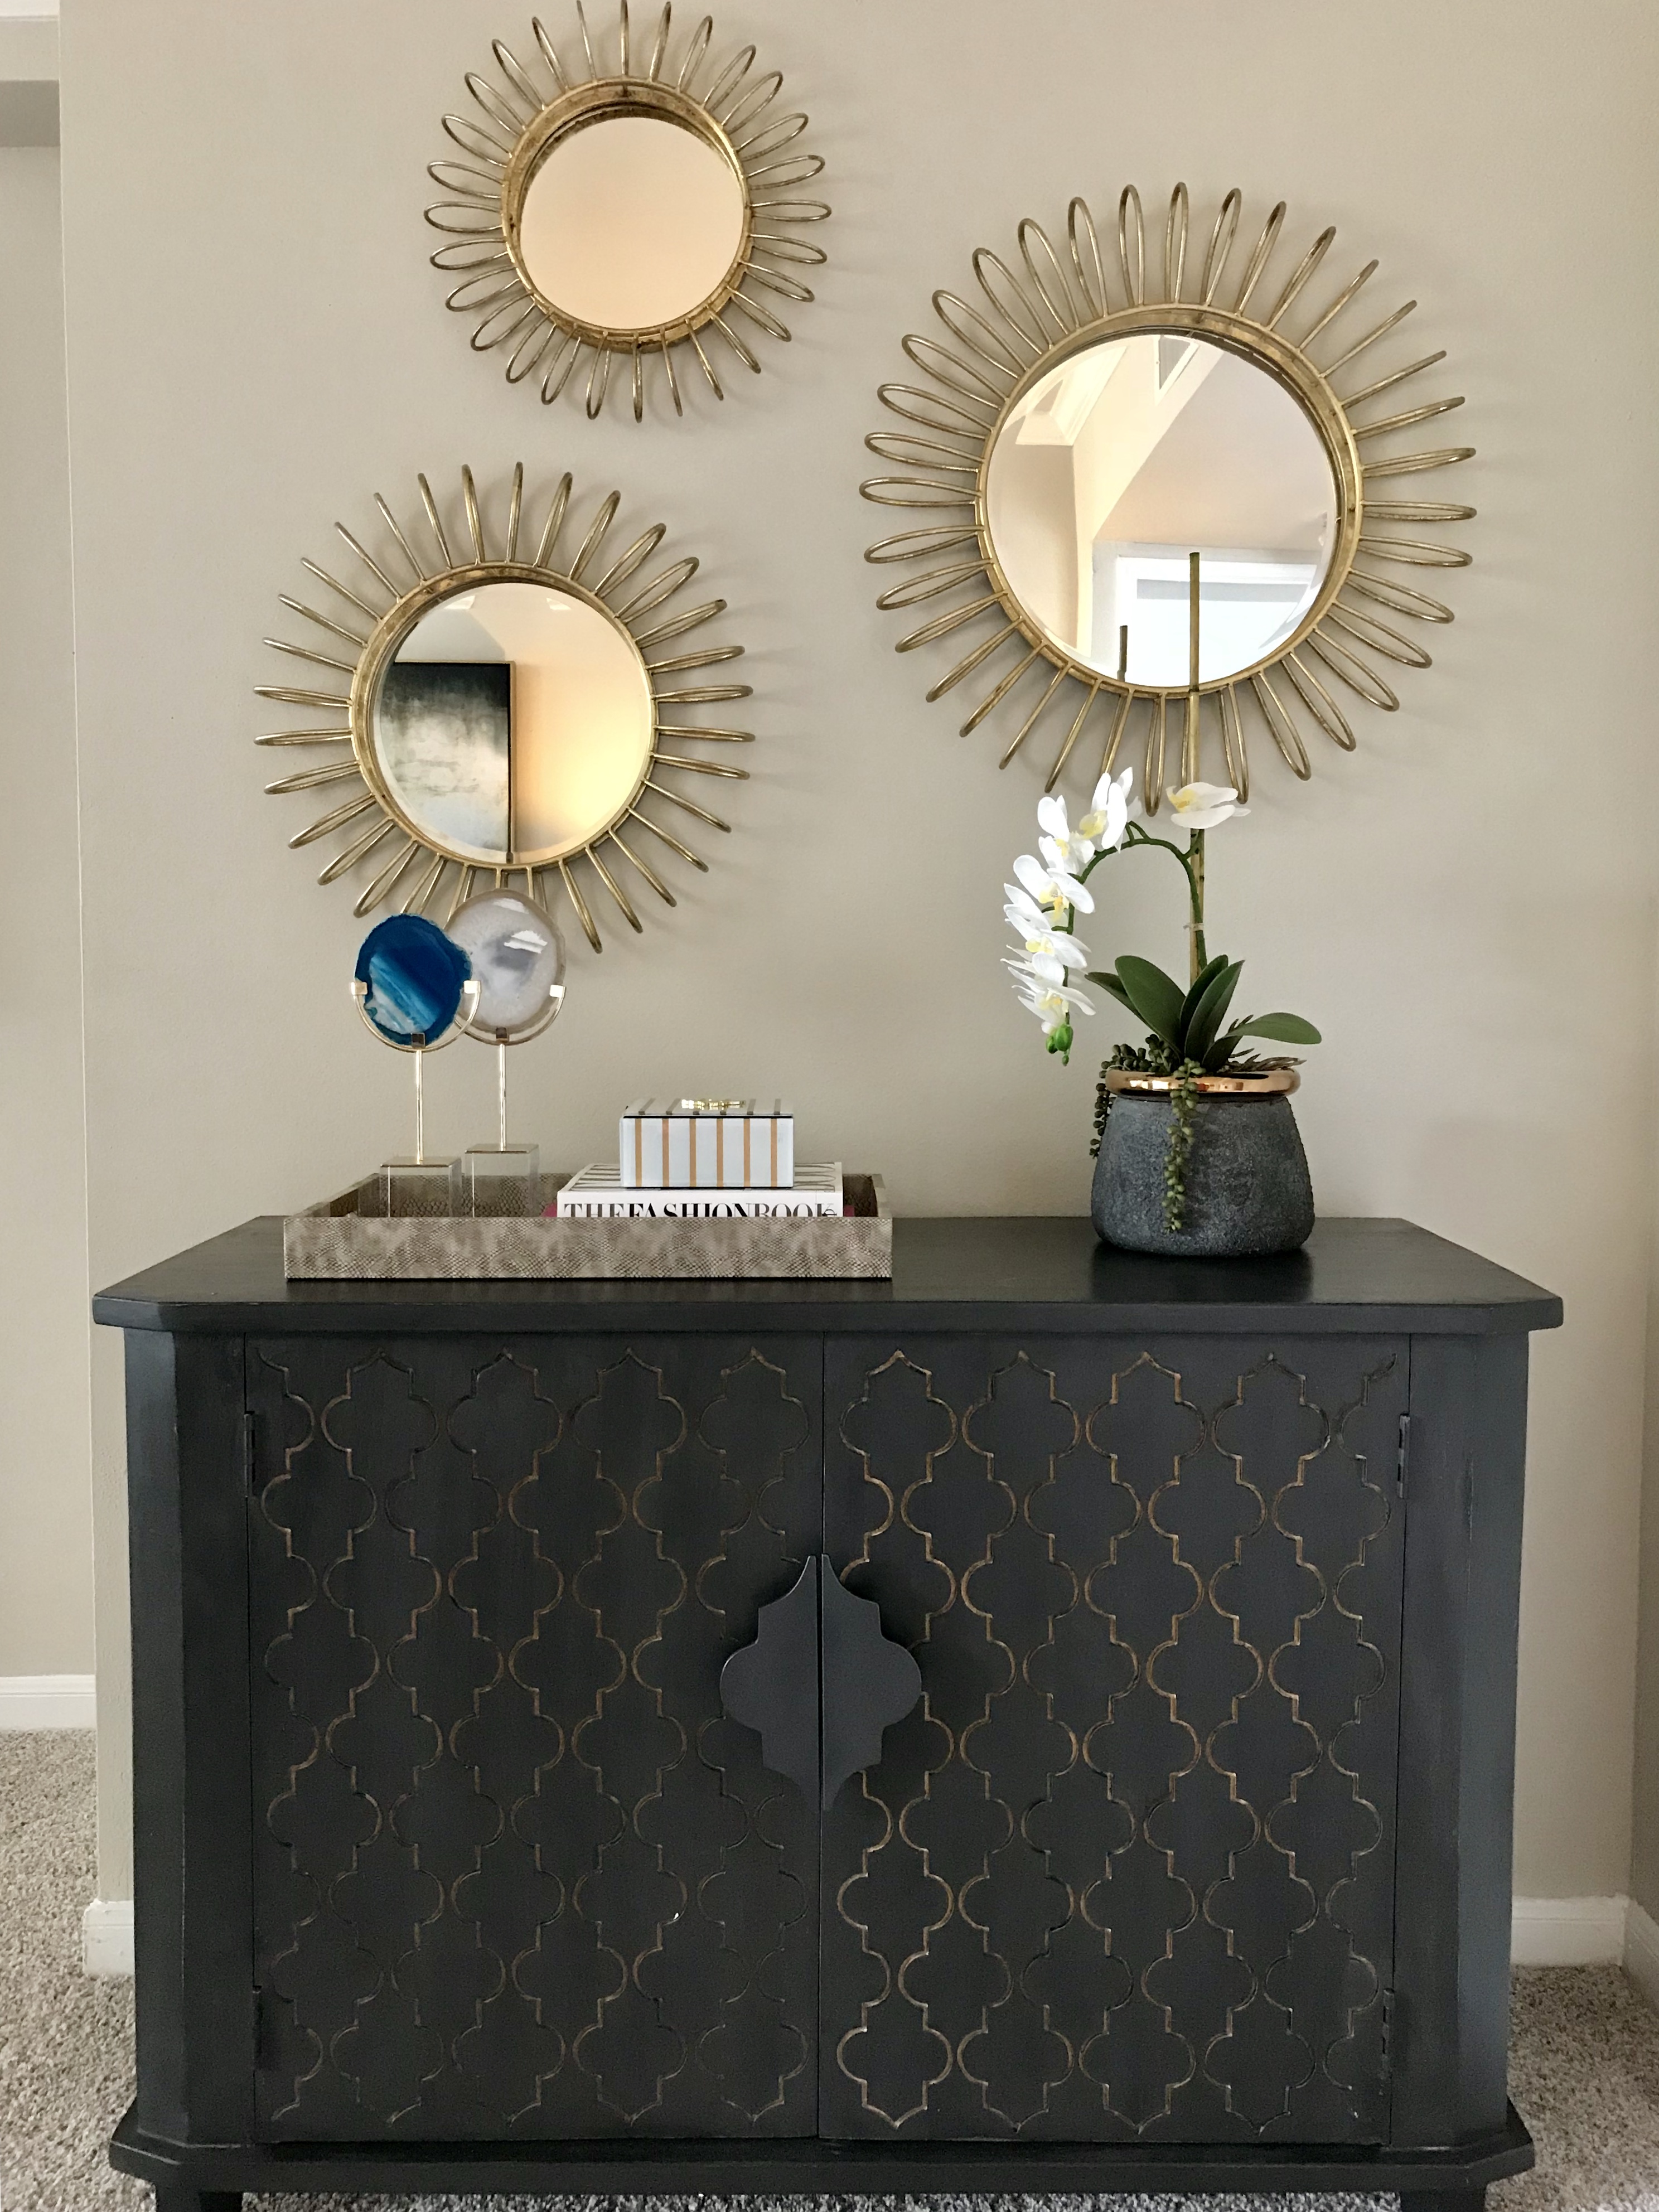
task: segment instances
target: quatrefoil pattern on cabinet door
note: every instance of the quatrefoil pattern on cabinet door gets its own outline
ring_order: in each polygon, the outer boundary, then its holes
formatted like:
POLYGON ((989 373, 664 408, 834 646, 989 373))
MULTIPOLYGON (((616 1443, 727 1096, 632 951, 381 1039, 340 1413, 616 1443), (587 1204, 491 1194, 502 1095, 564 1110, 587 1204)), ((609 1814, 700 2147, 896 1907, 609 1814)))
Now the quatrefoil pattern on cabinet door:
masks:
POLYGON ((960 1338, 927 1342, 831 1341, 826 1356, 826 1549, 850 1589, 871 1599, 921 1665, 924 1698, 825 1817, 822 1881, 822 2129, 832 2136, 1378 2141, 1388 2133, 1385 1999, 1390 1988, 1403 1503, 1397 1489, 1398 1423, 1408 1400, 1404 1341, 1302 1339, 1291 1357, 1243 1339, 1123 1345, 1060 1339, 998 1348, 960 1338))
POLYGON ((760 1764, 758 1741, 721 1715, 719 1670, 818 1546, 820 1358, 816 1341, 416 1339, 376 1345, 313 1338, 250 1346, 247 1382, 257 1445, 250 1508, 258 2127, 267 2137, 318 2140, 810 2134, 817 2123, 816 1811, 760 1764))

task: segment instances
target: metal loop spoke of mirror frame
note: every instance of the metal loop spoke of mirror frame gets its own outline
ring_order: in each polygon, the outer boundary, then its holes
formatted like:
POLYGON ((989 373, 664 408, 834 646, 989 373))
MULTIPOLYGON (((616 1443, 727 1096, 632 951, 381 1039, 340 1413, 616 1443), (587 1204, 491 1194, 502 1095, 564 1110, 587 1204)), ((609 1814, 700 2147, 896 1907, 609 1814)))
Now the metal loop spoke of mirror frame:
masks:
MULTIPOLYGON (((1024 398, 1056 368, 1095 344, 1148 333, 1184 334, 1231 351, 1274 378, 1297 403, 1317 434, 1331 469, 1336 509, 1332 560, 1297 630, 1255 665, 1200 686, 1216 703, 1198 715, 1199 773, 1249 793, 1249 735, 1266 735, 1291 774, 1305 781, 1313 768, 1304 730, 1351 750, 1354 737, 1325 679, 1388 711, 1400 703, 1384 670, 1429 665, 1429 655, 1353 604, 1353 594, 1412 620, 1449 623, 1450 609, 1392 580, 1389 567, 1467 567, 1465 550, 1395 532, 1397 524, 1436 526, 1473 520, 1473 506, 1413 495, 1386 480, 1444 470, 1474 457, 1470 446, 1419 447, 1417 426, 1463 405, 1459 395, 1401 405, 1401 389, 1442 362, 1443 350, 1393 362, 1389 341, 1416 301, 1374 320, 1354 305, 1378 265, 1322 280, 1335 233, 1327 228, 1304 251, 1281 242, 1286 207, 1274 206, 1247 251, 1239 226, 1242 195, 1231 191, 1188 252, 1189 195, 1178 183, 1170 199, 1162 254, 1148 251, 1139 192, 1127 185, 1103 237, 1085 201, 1072 201, 1060 246, 1030 218, 1018 226, 1018 258, 975 254, 975 304, 946 289, 933 295, 942 334, 907 337, 902 350, 927 382, 883 384, 880 402, 909 428, 872 434, 866 444, 896 470, 860 487, 872 503, 911 511, 917 524, 872 545, 866 558, 902 573, 878 598, 884 610, 927 606, 928 620, 896 641, 900 653, 949 641, 954 664, 927 690, 933 701, 982 667, 991 689, 966 713, 963 737, 1007 701, 1021 723, 998 763, 1005 769, 1043 724, 1056 744, 1044 787, 1052 791, 1069 763, 1090 786, 1120 759, 1158 758, 1158 733, 1187 685, 1142 686, 1077 659, 1022 603, 1000 563, 989 531, 988 484, 996 439, 1024 398), (1079 743, 1091 716, 1099 744, 1079 743)), ((1140 794, 1152 813, 1164 795, 1154 787, 1140 794)))
POLYGON ((643 830, 670 853, 706 873, 708 863, 660 814, 728 833, 732 825, 678 787, 691 777, 747 781, 748 769, 731 764, 729 748, 753 742, 750 731, 703 723, 691 709, 750 696, 747 683, 685 686, 685 670, 736 659, 743 648, 720 644, 698 650, 693 635, 726 611, 719 597, 680 611, 675 603, 700 568, 696 556, 661 562, 662 526, 611 538, 620 495, 576 502, 568 472, 532 513, 520 463, 497 494, 481 493, 469 468, 461 469, 460 511, 446 519, 424 474, 417 479, 422 520, 410 531, 375 494, 382 534, 371 546, 337 522, 345 576, 307 559, 307 573, 332 595, 326 611, 283 594, 282 604, 321 633, 318 642, 265 639, 271 650, 317 669, 316 685, 259 684, 258 698, 303 714, 301 726, 264 732, 253 741, 262 747, 320 749, 324 760, 265 785, 271 796, 328 789, 328 810, 289 838, 291 848, 338 842, 317 878, 324 885, 355 873, 362 884, 352 910, 359 918, 390 903, 444 922, 476 890, 516 882, 544 905, 566 898, 595 952, 604 945, 595 912, 613 908, 635 932, 643 929, 635 903, 640 884, 672 908, 675 893, 635 848, 643 830), (501 581, 550 585, 597 608, 629 640, 650 690, 650 751, 629 797, 582 842, 550 860, 494 866, 447 848, 401 809, 379 768, 373 719, 381 673, 419 617, 459 592, 501 581), (719 761, 684 752, 686 744, 718 747, 719 761), (653 649, 671 638, 690 645, 665 656, 653 649))
POLYGON ((430 163, 428 174, 447 197, 427 208, 426 222, 447 240, 431 257, 433 267, 459 279, 445 301, 453 312, 476 316, 472 348, 501 354, 508 382, 538 382, 544 404, 580 391, 589 417, 598 416, 609 393, 628 393, 634 421, 644 420, 648 386, 654 383, 678 417, 685 415, 684 378, 697 374, 719 401, 734 367, 761 372, 754 335, 787 343, 792 332, 775 311, 779 299, 806 304, 814 299, 800 272, 827 258, 805 233, 830 216, 828 204, 800 194, 824 169, 822 157, 793 150, 808 118, 783 110, 780 72, 757 72, 752 45, 723 60, 714 48, 712 17, 704 16, 681 46, 665 0, 651 37, 630 37, 628 0, 619 0, 617 29, 608 37, 591 25, 577 0, 575 33, 561 45, 536 17, 528 67, 500 39, 492 42, 496 76, 470 70, 465 79, 471 112, 444 116, 442 128, 460 156, 430 163), (688 131, 721 159, 741 190, 740 244, 714 290, 668 323, 632 330, 588 322, 562 307, 539 290, 522 252, 520 229, 526 194, 542 164, 572 133, 620 116, 660 118, 688 131))

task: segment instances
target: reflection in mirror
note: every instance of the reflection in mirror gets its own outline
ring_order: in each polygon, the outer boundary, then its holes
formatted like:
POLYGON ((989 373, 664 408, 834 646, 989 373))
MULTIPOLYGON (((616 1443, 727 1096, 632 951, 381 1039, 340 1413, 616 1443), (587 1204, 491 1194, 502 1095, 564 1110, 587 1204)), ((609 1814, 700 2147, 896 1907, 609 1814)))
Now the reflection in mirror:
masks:
POLYGON ((519 244, 525 270, 546 303, 574 320, 617 333, 655 331, 690 317, 723 284, 744 246, 745 198, 742 183, 724 155, 704 138, 673 120, 653 116, 607 114, 556 140, 528 185, 520 215, 519 244))
POLYGON ((645 663, 619 624, 579 595, 541 583, 501 581, 466 588, 432 607, 414 623, 384 673, 371 717, 372 742, 380 775, 397 808, 420 837, 458 860, 496 866, 550 863, 585 846, 628 806, 648 767, 653 739, 653 705, 645 663))
POLYGON ((1313 604, 1332 558, 1339 518, 1336 482, 1319 434, 1301 405, 1272 374, 1241 356, 1184 333, 1154 331, 1085 347, 1040 380, 1017 405, 996 438, 986 483, 988 535, 1011 590, 1048 638, 1088 667, 1145 688, 1184 688, 1188 679, 1188 554, 1201 551, 1201 681, 1225 681, 1270 657, 1291 640, 1313 604))

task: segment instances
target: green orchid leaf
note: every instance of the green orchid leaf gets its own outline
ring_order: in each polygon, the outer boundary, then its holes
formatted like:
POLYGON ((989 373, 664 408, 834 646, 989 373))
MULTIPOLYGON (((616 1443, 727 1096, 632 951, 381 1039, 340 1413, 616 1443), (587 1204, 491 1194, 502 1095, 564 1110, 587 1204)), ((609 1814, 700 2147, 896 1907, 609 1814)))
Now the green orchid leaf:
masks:
POLYGON ((1225 954, 1217 956, 1209 961, 1188 989, 1182 1005, 1181 1021, 1181 1035, 1176 1042, 1182 1044, 1190 1033, 1190 1027, 1194 1012, 1208 985, 1228 964, 1225 954))
POLYGON ((1135 1011, 1127 993, 1115 973, 1097 971, 1087 971, 1086 980, 1103 989, 1131 1012, 1135 1011))
POLYGON ((1229 963, 1216 974, 1206 988, 1192 1018, 1185 1041, 1188 1057, 1204 1060, 1216 1042, 1219 1028, 1241 978, 1243 962, 1229 963))
POLYGON ((1154 1035, 1172 1047, 1177 1046, 1184 995, 1177 983, 1154 963, 1134 956, 1121 956, 1116 964, 1116 973, 1130 1008, 1154 1035))
POLYGON ((1321 1032, 1302 1017, 1283 1012, 1276 1012, 1246 1019, 1236 1024, 1229 1035, 1234 1039, 1252 1036, 1286 1043, 1309 1045, 1322 1042, 1321 1032))

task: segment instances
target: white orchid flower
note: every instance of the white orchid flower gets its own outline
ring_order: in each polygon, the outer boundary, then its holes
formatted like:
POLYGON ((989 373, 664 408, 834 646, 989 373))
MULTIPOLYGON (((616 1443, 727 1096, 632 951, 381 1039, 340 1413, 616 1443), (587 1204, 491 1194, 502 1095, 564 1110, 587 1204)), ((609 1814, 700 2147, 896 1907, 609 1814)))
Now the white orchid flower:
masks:
POLYGON ((1088 810, 1079 820, 1079 832, 1091 840, 1100 850, 1115 849, 1121 844, 1130 817, 1139 810, 1131 796, 1133 769, 1127 768, 1117 779, 1103 775, 1097 783, 1088 810))
POLYGON ((1030 972, 1042 977, 1045 982, 1063 986, 1069 972, 1085 970, 1089 955, 1078 940, 1061 933, 1026 938, 1023 945, 1008 948, 1014 957, 1005 963, 1016 973, 1030 972))
POLYGON ((1009 911, 1007 915, 1020 935, 1021 945, 1013 949, 1033 962, 1040 958, 1056 965, 1056 980, 1062 980, 1066 969, 1086 970, 1091 956, 1087 946, 1072 934, 1061 931, 1031 927, 1009 911))
POLYGON ((1027 904, 1010 905, 1005 908, 1005 917, 1033 950, 1040 944, 1045 949, 1064 954, 1073 966, 1086 967, 1091 956, 1087 947, 1073 934, 1058 927, 1052 916, 1040 912, 1033 914, 1027 904))
POLYGON ((1058 931, 1054 912, 1040 905, 1016 885, 1005 885, 1006 898, 1004 911, 1006 920, 1029 943, 1036 939, 1067 943, 1075 957, 1072 964, 1086 966, 1090 955, 1086 947, 1075 939, 1058 931))
POLYGON ((1064 798, 1045 795, 1037 805, 1038 826, 1045 833, 1039 841, 1040 854, 1054 870, 1076 875, 1094 857, 1095 847, 1091 836, 1070 829, 1064 798))
POLYGON ((1022 1004, 1039 1018, 1045 1036, 1070 1027, 1071 1012, 1073 1006, 1091 1014, 1095 1011, 1090 1000, 1079 992, 1047 981, 1040 976, 1023 975, 1012 962, 1006 963, 1014 970, 1016 988, 1022 1004))
POLYGON ((1032 854, 1017 856, 1012 867, 1020 886, 1040 906, 1053 912, 1068 905, 1085 913, 1094 911, 1094 902, 1085 885, 1065 870, 1055 868, 1046 869, 1032 854))
POLYGON ((1017 884, 1005 884, 1005 915, 1016 928, 1023 930, 1029 927, 1042 931, 1051 928, 1054 916, 1024 889, 1017 884))
POLYGON ((1200 780, 1170 792, 1169 798, 1176 822, 1194 831, 1203 831, 1216 827, 1236 816, 1249 814, 1248 807, 1239 804, 1237 790, 1231 787, 1220 787, 1200 780))

